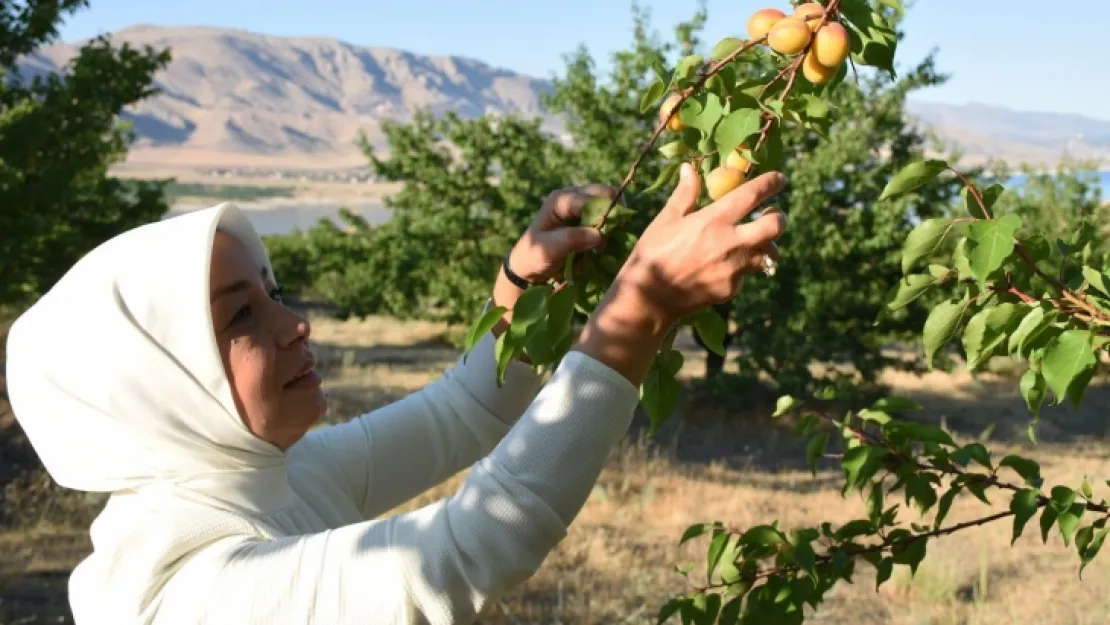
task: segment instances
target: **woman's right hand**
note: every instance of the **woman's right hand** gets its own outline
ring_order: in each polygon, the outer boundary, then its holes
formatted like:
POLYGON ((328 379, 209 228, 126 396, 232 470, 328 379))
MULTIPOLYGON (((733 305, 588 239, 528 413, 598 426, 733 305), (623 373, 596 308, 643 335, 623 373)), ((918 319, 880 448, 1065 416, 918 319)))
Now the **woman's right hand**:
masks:
POLYGON ((679 184, 668 203, 645 231, 617 278, 624 287, 638 292, 646 304, 669 323, 676 323, 686 316, 730 299, 736 295, 743 275, 760 270, 765 255, 777 260, 777 250, 774 245, 785 229, 785 215, 777 209, 766 210, 757 220, 739 223, 756 208, 781 192, 787 180, 780 172, 770 172, 755 178, 694 213, 701 185, 700 178, 689 164, 684 163, 679 184))
POLYGON ((666 205, 644 232, 605 296, 595 309, 575 348, 614 368, 635 385, 641 384, 666 336, 684 317, 736 296, 743 275, 760 270, 765 254, 776 258, 775 241, 785 230, 785 215, 779 210, 766 210, 757 220, 739 223, 756 208, 779 193, 787 181, 781 173, 770 172, 755 178, 701 209, 695 211, 701 180, 689 164, 683 164, 679 184, 666 205))

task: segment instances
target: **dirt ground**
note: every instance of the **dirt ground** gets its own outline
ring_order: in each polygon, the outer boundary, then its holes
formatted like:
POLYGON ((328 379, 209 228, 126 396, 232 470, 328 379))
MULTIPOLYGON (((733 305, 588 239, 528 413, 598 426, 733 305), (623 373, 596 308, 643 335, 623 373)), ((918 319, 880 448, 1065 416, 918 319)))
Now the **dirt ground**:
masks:
MULTIPOLYGON (((704 561, 705 543, 698 541, 678 549, 677 539, 691 523, 720 520, 744 527, 777 519, 786 528, 828 520, 836 524, 863 516, 863 502, 856 496, 840 497, 840 475, 830 462, 814 478, 804 466, 804 447, 789 431, 790 424, 770 420, 772 397, 745 400, 742 406, 711 406, 687 391, 677 419, 652 440, 643 438, 641 418, 616 451, 566 540, 552 553, 536 576, 485 613, 482 623, 652 623, 660 604, 686 586, 672 565, 704 561)), ((1110 621, 1110 558, 1104 554, 1077 579, 1078 557, 1056 534, 1044 546, 1036 530, 1027 532, 1011 550, 1008 519, 930 542, 928 556, 913 579, 899 566, 891 582, 875 592, 873 568, 861 563, 853 584, 838 586, 809 621, 814 623, 977 625, 1011 623, 1092 624, 1110 621)), ((890 373, 886 379, 896 394, 912 397, 927 407, 923 419, 944 423, 957 439, 969 441, 994 424, 988 444, 996 458, 1013 451, 1041 461, 1046 481, 1076 486, 1088 474, 1099 496, 1105 496, 1110 457, 1106 436, 1110 411, 1110 382, 1100 379, 1090 391, 1082 413, 1066 405, 1045 410, 1036 447, 1025 441, 1026 412, 1013 378, 1002 375, 932 374, 922 377, 890 373)), ((59 490, 40 472, 24 472, 35 460, 20 440, 4 404, 0 407, 0 624, 70 623, 65 590, 69 571, 89 550, 86 531, 101 499, 59 490)), ((357 322, 315 321, 314 334, 333 402, 329 420, 345 419, 388 403, 418 389, 452 363, 458 352, 442 340, 443 327, 375 318, 357 322)), ((955 523, 1007 509, 1009 497, 995 495, 991 509, 970 497, 959 497, 946 523, 955 523)), ((402 507, 408 510, 452 493, 466 472, 402 507)), ((684 378, 698 376, 705 364, 691 343, 684 378)))

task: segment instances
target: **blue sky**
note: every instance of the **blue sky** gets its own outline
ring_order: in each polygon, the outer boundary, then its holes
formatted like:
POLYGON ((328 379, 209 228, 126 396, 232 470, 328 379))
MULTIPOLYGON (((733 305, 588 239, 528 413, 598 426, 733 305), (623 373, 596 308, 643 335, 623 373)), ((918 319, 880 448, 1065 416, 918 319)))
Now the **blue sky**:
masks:
MULTIPOLYGON (((480 0, 471 3, 454 0, 208 0, 91 0, 91 6, 70 17, 61 32, 65 40, 79 39, 137 24, 222 26, 280 35, 324 35, 359 44, 395 47, 426 54, 457 54, 545 78, 563 67, 562 56, 583 42, 599 62, 606 62, 610 52, 623 48, 630 40, 631 8, 630 0, 480 0)), ((1110 121, 1110 73, 1105 60, 1105 29, 1110 22, 1110 4, 1076 0, 1009 0, 919 0, 908 2, 907 35, 898 52, 901 66, 919 60, 936 47, 939 68, 952 76, 948 84, 919 94, 920 99, 958 104, 974 101, 1022 110, 1074 113, 1110 121)), ((764 6, 789 7, 785 0, 708 0, 709 19, 705 37, 713 41, 732 34, 743 34, 749 13, 764 6)), ((674 24, 690 15, 696 6, 695 0, 641 0, 640 4, 650 8, 653 27, 669 39, 674 24)))

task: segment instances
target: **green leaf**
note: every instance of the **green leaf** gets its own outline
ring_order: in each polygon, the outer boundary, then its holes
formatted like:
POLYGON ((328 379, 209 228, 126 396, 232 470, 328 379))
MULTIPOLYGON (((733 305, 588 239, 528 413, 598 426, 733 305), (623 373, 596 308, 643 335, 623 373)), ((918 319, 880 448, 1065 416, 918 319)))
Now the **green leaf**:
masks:
POLYGON ((653 108, 655 104, 665 92, 667 88, 667 84, 662 80, 656 80, 642 95, 640 103, 640 112, 644 113, 653 108))
POLYGON ((565 287, 551 294, 548 304, 548 327, 551 340, 558 343, 571 333, 574 308, 574 290, 565 287))
POLYGON ((474 322, 470 328, 466 337, 465 350, 468 354, 478 342, 487 334, 488 334, 497 323, 507 312, 507 308, 500 306, 496 306, 491 308, 474 322))
POLYGON ((707 551, 707 573, 711 574, 715 571, 727 544, 731 537, 728 532, 722 531, 714 536, 707 551))
POLYGON ((660 608, 657 616, 656 625, 662 625, 668 621, 671 617, 678 613, 683 607, 692 603, 691 599, 684 597, 676 597, 671 599, 660 608))
POLYGON ((504 385, 508 367, 518 352, 518 347, 510 341, 510 332, 502 332, 495 343, 495 357, 497 362, 496 381, 499 388, 504 385))
POLYGON ((873 532, 875 528, 873 521, 858 519, 849 522, 839 528, 833 535, 837 540, 846 541, 856 537, 869 534, 873 532))
POLYGON ((891 396, 878 399, 871 407, 874 410, 897 412, 902 412, 919 411, 923 410, 923 406, 917 402, 908 398, 896 396, 891 396))
POLYGON ((720 60, 726 58, 738 49, 743 46, 744 42, 742 39, 734 37, 726 37, 718 42, 715 46, 711 54, 711 58, 715 60, 720 60))
POLYGON ((873 485, 866 503, 866 513, 873 524, 877 523, 881 516, 883 511, 884 500, 882 482, 873 485))
POLYGON ((787 542, 786 538, 781 531, 769 525, 759 525, 751 528, 742 534, 739 542, 741 545, 757 547, 774 547, 787 542))
POLYGON ((1019 491, 1014 494, 1009 507, 1010 511, 1014 513, 1013 530, 1011 545, 1020 537, 1027 522, 1036 512, 1039 507, 1039 495, 1036 490, 1027 488, 1019 491))
POLYGON ((716 129, 714 137, 719 154, 727 154, 734 150, 749 137, 759 131, 762 123, 760 109, 747 109, 734 110, 722 119, 716 129))
MULTIPOLYGON (((658 148, 659 153, 667 159, 673 159, 686 154, 690 152, 690 147, 681 139, 666 143, 658 148)), ((681 162, 676 164, 680 166, 681 162)))
POLYGON ((1001 266, 1004 260, 1012 254, 1015 246, 1014 235, 1022 225, 1022 219, 1012 213, 999 218, 988 220, 980 220, 971 224, 968 229, 968 247, 967 251, 969 263, 974 276, 982 282, 986 281, 987 277, 1001 266))
MULTIPOLYGON (((1079 571, 1079 579, 1082 580, 1082 572, 1086 567, 1098 554, 1103 544, 1108 533, 1110 533, 1110 528, 1101 527, 1095 531, 1091 525, 1093 535, 1087 540, 1083 546, 1079 547, 1079 552, 1081 559, 1081 565, 1079 571)), ((1079 541, 1077 537, 1077 546, 1079 545, 1079 541)))
POLYGON ((964 333, 963 343, 968 360, 968 369, 975 370, 999 351, 1005 341, 1010 330, 1020 323, 1024 307, 1011 303, 1006 303, 993 307, 984 309, 970 319, 964 333))
POLYGON ((937 351, 951 340, 954 336, 960 321, 969 304, 969 299, 961 302, 950 300, 941 303, 932 310, 926 320, 923 330, 923 342, 928 366, 931 370, 937 351))
POLYGON ((1056 509, 1058 513, 1062 513, 1067 512, 1075 501, 1076 497, 1076 491, 1070 488, 1063 486, 1056 486, 1051 489, 1050 498, 1052 507, 1056 509))
POLYGON ((886 557, 882 559, 877 567, 876 582, 876 593, 882 584, 889 580, 893 571, 894 560, 890 557, 886 557))
POLYGON ((675 377, 657 366, 652 367, 641 386, 641 402, 651 422, 649 429, 649 435, 654 435, 658 429, 671 415, 677 405, 680 387, 675 377))
POLYGON ((1030 369, 1024 373, 1019 383, 1020 394, 1024 399, 1029 410, 1035 416, 1039 417, 1041 409, 1045 396, 1046 386, 1044 377, 1039 373, 1030 369))
POLYGON ((1110 279, 1104 274, 1087 265, 1082 268, 1082 273, 1087 282, 1093 287, 1105 295, 1110 296, 1110 279))
POLYGON ((904 277, 899 283, 899 287, 897 293, 892 301, 888 305, 889 309, 896 310, 904 307, 918 298, 937 283, 937 279, 930 275, 924 274, 911 274, 904 277))
POLYGON ((1043 544, 1047 544, 1047 538, 1048 534, 1058 519, 1058 512, 1051 506, 1044 506, 1039 522, 1043 544))
POLYGON ((878 463, 890 453, 885 449, 873 447, 869 445, 865 445, 847 450, 841 463, 846 476, 846 489, 856 488, 873 473, 878 463))
POLYGON ((812 437, 807 444, 806 451, 806 457, 808 465, 811 469, 812 474, 816 477, 816 461, 823 456, 829 441, 829 432, 820 432, 812 437))
POLYGON ((727 326, 725 320, 711 307, 700 312, 694 317, 692 325, 706 347, 720 356, 726 356, 726 350, 723 343, 727 333, 727 326))
POLYGON ((704 57, 699 54, 690 54, 681 60, 676 66, 673 76, 673 82, 684 82, 690 79, 695 73, 697 69, 704 62, 704 57))
POLYGON ((523 341, 532 325, 540 321, 546 313, 547 301, 553 289, 550 285, 545 284, 530 287, 521 294, 514 307, 509 332, 515 342, 523 341))
POLYGON ((802 405, 803 402, 789 395, 785 395, 780 397, 779 397, 776 403, 776 409, 772 416, 776 418, 802 405))
POLYGON ((881 195, 878 201, 883 201, 919 188, 931 181, 948 168, 948 164, 944 160, 929 159, 913 163, 905 167, 889 181, 881 195))
POLYGON ((678 544, 681 545, 710 531, 720 526, 718 524, 704 523, 700 523, 691 525, 687 528, 680 539, 678 544))
POLYGON ((1085 498, 1090 499, 1093 497, 1093 491, 1089 481, 1086 476, 1085 476, 1081 485, 1080 491, 1085 498))
POLYGON ((681 162, 672 162, 665 166, 661 171, 659 175, 653 183, 641 193, 648 193, 662 188, 669 185, 679 174, 681 166, 681 162))
POLYGON ((927 538, 923 536, 915 539, 907 543, 901 543, 895 546, 892 550, 892 559, 894 563, 906 565, 910 567, 911 573, 911 577, 915 575, 921 561, 925 558, 927 549, 927 538))
POLYGON ((955 499, 961 490, 960 486, 953 486, 940 498, 934 523, 934 529, 939 529, 947 515, 955 499))
POLYGON ((980 194, 987 212, 985 214, 974 194, 969 191, 969 187, 965 186, 961 188, 960 192, 965 201, 967 211, 969 215, 978 219, 989 219, 990 210, 1005 190, 1000 184, 993 184, 992 186, 980 191, 980 194))
POLYGON ((1037 329, 1045 320, 1045 309, 1039 306, 1030 309, 1022 319, 1018 326, 1009 337, 1007 347, 1010 354, 1018 353, 1022 348, 1024 344, 1037 329))
POLYGON ((876 423, 880 425, 884 425, 892 421, 892 417, 885 411, 872 409, 866 409, 859 412, 858 416, 862 420, 876 423))
POLYGON ((1034 461, 1014 455, 1008 455, 999 462, 999 467, 1008 467, 1015 471, 1018 475, 1024 479, 1027 484, 1034 488, 1039 488, 1043 482, 1040 473, 1040 465, 1034 461))
POLYGON ((1047 346, 1041 361, 1041 369, 1048 387, 1052 389, 1058 405, 1069 393, 1069 389, 1074 381, 1083 382, 1083 374, 1096 367, 1097 359, 1093 352, 1090 332, 1083 330, 1071 330, 1062 333, 1047 346))
POLYGON ((906 275, 918 260, 929 257, 937 251, 957 224, 957 222, 948 219, 932 218, 923 221, 910 232, 904 243, 902 261, 902 271, 906 275))
POLYGON ((1070 546, 1070 541, 1085 511, 1085 505, 1081 503, 1073 503, 1067 512, 1059 513, 1057 524, 1060 530, 1061 536, 1066 546, 1070 546))

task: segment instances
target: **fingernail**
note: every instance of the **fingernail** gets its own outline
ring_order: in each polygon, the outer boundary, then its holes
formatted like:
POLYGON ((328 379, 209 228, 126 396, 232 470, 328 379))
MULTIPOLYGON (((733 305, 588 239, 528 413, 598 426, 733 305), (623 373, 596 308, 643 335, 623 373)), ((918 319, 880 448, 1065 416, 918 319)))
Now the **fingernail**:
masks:
POLYGON ((680 180, 685 181, 689 179, 691 174, 691 167, 689 163, 682 163, 680 167, 680 180))
POLYGON ((592 248, 600 245, 603 239, 602 234, 597 230, 589 227, 586 231, 584 238, 587 245, 592 248))

